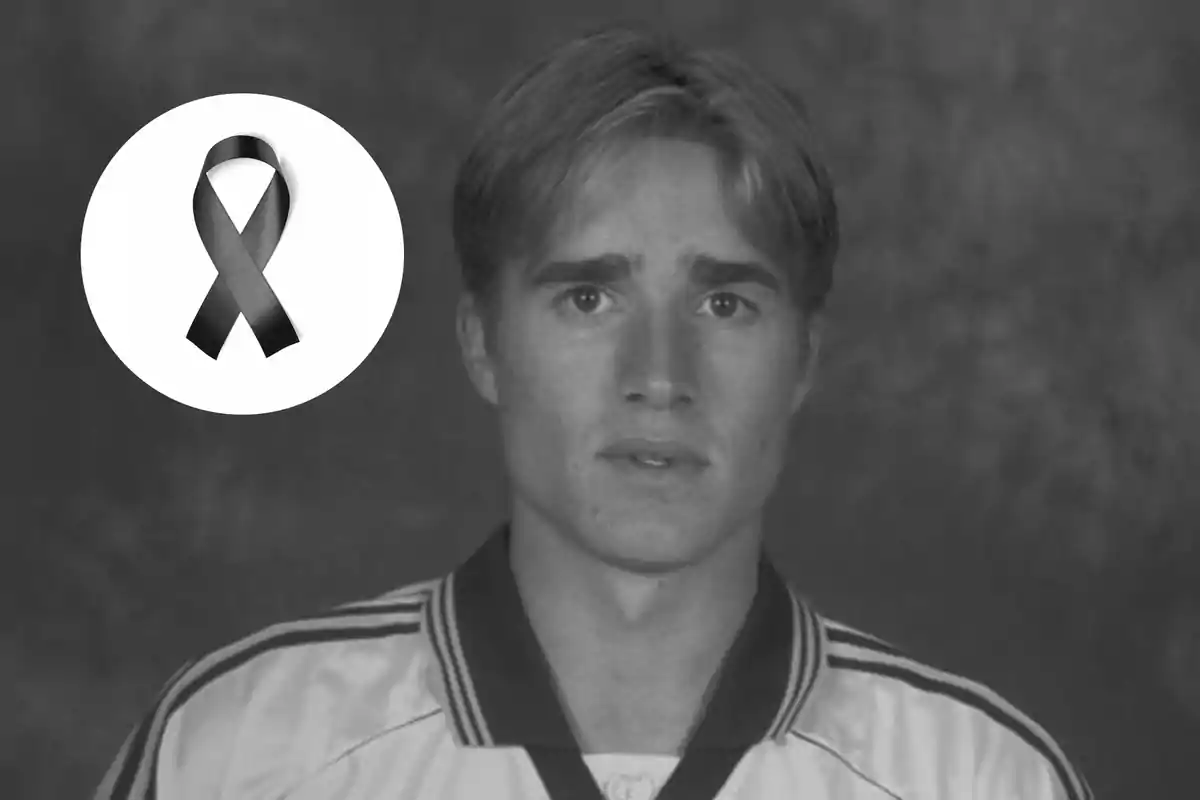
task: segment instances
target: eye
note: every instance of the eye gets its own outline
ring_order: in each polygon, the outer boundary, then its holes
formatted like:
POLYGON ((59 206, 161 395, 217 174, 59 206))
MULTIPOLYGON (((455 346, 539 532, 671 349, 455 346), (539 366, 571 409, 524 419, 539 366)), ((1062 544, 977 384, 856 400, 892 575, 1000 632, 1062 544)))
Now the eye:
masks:
POLYGON ((570 288, 561 293, 556 299, 555 304, 560 305, 564 302, 569 302, 573 308, 566 309, 585 315, 593 315, 607 309, 603 304, 612 302, 606 292, 594 285, 579 285, 570 288))
POLYGON ((751 313, 757 310, 755 306, 740 296, 729 292, 719 292, 708 296, 705 300, 705 306, 713 316, 723 319, 732 319, 736 317, 739 309, 744 309, 746 313, 751 313))

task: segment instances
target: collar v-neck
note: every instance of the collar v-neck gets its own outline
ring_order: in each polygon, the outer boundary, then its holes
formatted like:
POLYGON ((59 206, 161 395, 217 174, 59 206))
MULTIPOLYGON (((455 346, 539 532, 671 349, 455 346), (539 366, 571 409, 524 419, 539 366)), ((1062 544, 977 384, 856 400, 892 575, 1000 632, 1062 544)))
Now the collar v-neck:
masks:
MULTIPOLYGON (((508 560, 510 529, 505 523, 464 562, 438 584, 427 606, 426 626, 441 673, 450 718, 458 744, 469 747, 535 747, 579 750, 555 689, 552 673, 526 614, 508 560)), ((805 706, 824 662, 824 636, 819 616, 795 595, 765 554, 760 558, 758 587, 745 621, 730 648, 687 748, 745 748, 784 736, 805 706)))

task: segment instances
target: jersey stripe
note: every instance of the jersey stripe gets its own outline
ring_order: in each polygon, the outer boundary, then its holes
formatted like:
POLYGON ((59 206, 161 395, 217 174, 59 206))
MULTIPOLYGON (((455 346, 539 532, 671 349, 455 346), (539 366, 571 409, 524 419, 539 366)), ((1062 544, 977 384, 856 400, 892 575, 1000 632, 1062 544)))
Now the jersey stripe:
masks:
POLYGON ((151 800, 155 797, 156 776, 154 766, 160 738, 171 715, 199 691, 220 677, 262 654, 297 645, 374 638, 415 633, 419 631, 419 602, 395 605, 403 611, 390 610, 368 615, 321 617, 277 624, 242 639, 180 669, 165 685, 151 710, 139 724, 119 775, 113 787, 112 796, 122 800, 140 794, 151 800), (144 791, 134 792, 140 786, 146 787, 144 791))
POLYGON ((340 609, 365 609, 378 608, 394 604, 403 604, 416 600, 423 601, 430 596, 440 583, 442 579, 437 578, 406 585, 400 588, 369 599, 357 600, 335 607, 333 611, 340 609))
POLYGON ((457 624, 457 609, 454 596, 451 592, 448 597, 447 631, 451 657, 455 664, 463 690, 463 699, 466 705, 466 714, 472 721, 481 746, 494 746, 495 742, 491 734, 474 686, 470 670, 463 652, 457 624))
POLYGON ((480 735, 463 698, 462 675, 458 662, 454 659, 450 641, 452 637, 446 618, 448 604, 452 603, 453 574, 450 574, 433 596, 426 616, 429 632, 429 640, 439 665, 451 718, 458 739, 465 746, 479 746, 480 735))
POLYGON ((837 622, 826 620, 828 638, 830 642, 835 643, 847 644, 903 657, 904 653, 898 648, 878 638, 837 622))
MULTIPOLYGON (((975 708, 1014 733, 1042 755, 1052 767, 1071 800, 1090 800, 1091 792, 1082 776, 1074 769, 1065 755, 1044 729, 985 685, 935 668, 906 657, 895 655, 889 646, 867 641, 861 645, 863 637, 848 637, 843 630, 836 637, 837 644, 829 656, 829 665, 834 668, 849 669, 893 678, 919 689, 943 695, 975 708)), ((836 641, 832 630, 829 639, 836 641)))
POLYGON ((822 669, 825 664, 825 632, 822 619, 796 597, 796 605, 802 624, 804 653, 802 662, 807 665, 808 671, 802 678, 802 691, 797 695, 787 721, 787 729, 794 727, 815 688, 822 669))
POLYGON ((129 738, 123 750, 122 766, 111 789, 111 797, 123 798, 130 796, 133 780, 141 765, 143 752, 158 708, 174 686, 197 662, 192 658, 176 671, 161 688, 150 711, 145 714, 129 738))
POLYGON ((397 601, 372 605, 360 605, 356 604, 336 607, 310 616, 309 620, 322 620, 343 617, 354 617, 395 614, 417 614, 423 609, 423 600, 397 601))

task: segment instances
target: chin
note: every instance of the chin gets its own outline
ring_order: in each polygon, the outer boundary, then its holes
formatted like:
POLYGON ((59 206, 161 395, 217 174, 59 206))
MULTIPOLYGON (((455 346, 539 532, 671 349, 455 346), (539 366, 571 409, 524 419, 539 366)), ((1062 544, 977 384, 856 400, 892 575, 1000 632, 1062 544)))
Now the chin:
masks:
POLYGON ((711 552, 715 544, 715 531, 692 515, 686 514, 639 515, 636 519, 622 514, 603 515, 591 521, 582 531, 588 549, 607 563, 626 571, 642 574, 656 574, 674 571, 698 562, 711 552))

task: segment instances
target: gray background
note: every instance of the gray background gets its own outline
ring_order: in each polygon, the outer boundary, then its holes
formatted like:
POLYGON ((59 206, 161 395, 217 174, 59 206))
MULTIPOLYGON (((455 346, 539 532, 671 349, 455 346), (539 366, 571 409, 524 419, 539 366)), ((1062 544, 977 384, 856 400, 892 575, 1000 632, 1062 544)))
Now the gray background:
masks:
POLYGON ((1046 725, 1085 770, 1101 797, 1181 797, 1196 789, 1190 761, 1200 754, 1200 497, 1193 488, 1200 465, 1200 189, 1200 4, 1162 0, 929 0, 892 3, 864 0, 677 0, 647 13, 645 3, 547 0, 335 3, 151 2, 147 0, 16 0, 3 13, 3 270, 0 274, 3 542, 0 564, 0 794, 32 800, 86 796, 157 689, 184 660, 271 622, 444 572, 472 550, 502 516, 504 491, 493 422, 463 377, 451 322, 458 278, 448 231, 449 183, 481 106, 510 72, 571 34, 618 17, 663 19, 695 41, 729 46, 806 93, 839 184, 846 247, 837 269, 820 385, 801 418, 791 462, 770 511, 770 548, 824 612, 898 642, 916 655, 987 682, 1046 725), (108 160, 134 131, 169 108, 211 93, 272 92, 318 109, 354 134, 385 171, 406 226, 406 275, 397 311, 377 349, 343 385, 303 407, 261 418, 228 418, 197 412, 158 395, 123 368, 98 333, 82 294, 77 246, 88 195, 108 160))

